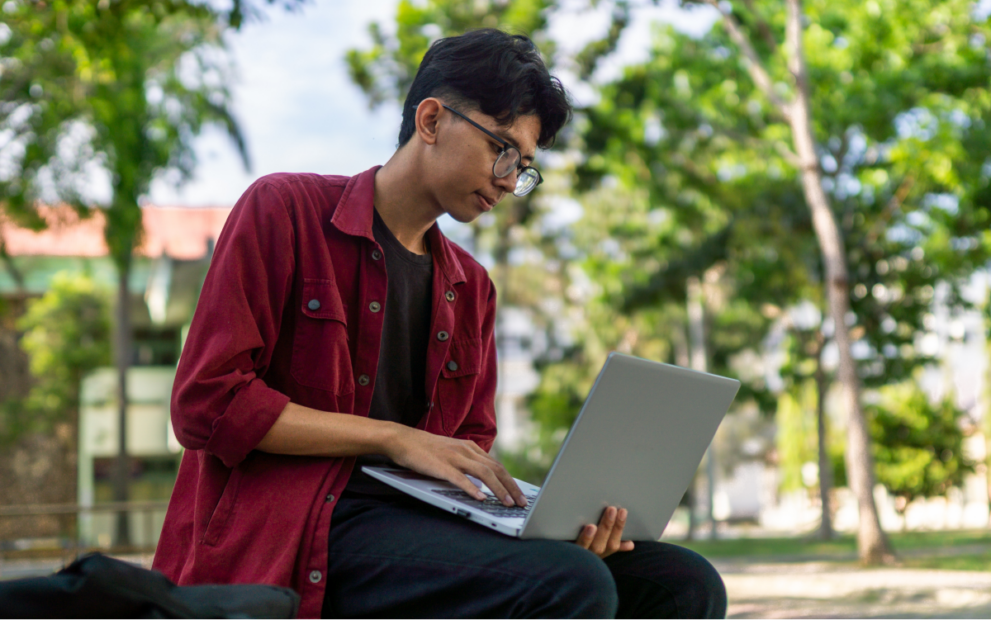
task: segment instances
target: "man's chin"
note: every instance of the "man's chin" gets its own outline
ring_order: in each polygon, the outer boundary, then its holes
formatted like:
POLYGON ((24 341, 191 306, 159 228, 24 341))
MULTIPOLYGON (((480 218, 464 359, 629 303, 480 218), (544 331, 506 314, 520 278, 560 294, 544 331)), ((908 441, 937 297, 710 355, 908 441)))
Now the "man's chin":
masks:
POLYGON ((470 212, 448 211, 448 215, 457 222, 464 224, 470 224, 479 218, 482 214, 482 213, 475 211, 470 212))
POLYGON ((479 209, 477 205, 471 204, 461 208, 444 210, 451 218, 460 223, 468 224, 476 220, 482 215, 488 211, 479 209))

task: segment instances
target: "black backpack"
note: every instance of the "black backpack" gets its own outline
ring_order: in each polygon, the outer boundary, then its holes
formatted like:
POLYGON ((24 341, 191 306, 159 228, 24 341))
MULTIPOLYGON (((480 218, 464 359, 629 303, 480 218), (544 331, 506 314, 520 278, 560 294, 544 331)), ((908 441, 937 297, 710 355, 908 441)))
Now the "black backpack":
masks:
POLYGON ((81 557, 64 569, 49 576, 0 581, 0 617, 31 618, 294 618, 299 608, 299 597, 292 589, 267 585, 221 585, 177 586, 159 572, 145 569, 96 553, 81 557))

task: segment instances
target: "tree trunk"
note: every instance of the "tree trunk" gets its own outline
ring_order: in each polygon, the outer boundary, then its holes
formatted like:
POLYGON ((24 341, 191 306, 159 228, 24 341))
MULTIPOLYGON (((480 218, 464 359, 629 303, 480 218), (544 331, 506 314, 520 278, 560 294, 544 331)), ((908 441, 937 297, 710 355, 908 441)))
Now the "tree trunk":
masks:
POLYGON ((875 479, 870 439, 860 400, 860 385, 846 321, 849 310, 848 278, 843 239, 822 184, 810 117, 809 90, 804 59, 801 52, 802 33, 800 0, 787 0, 789 12, 786 36, 790 44, 790 67, 797 83, 795 100, 790 105, 789 117, 796 154, 798 158, 805 198, 811 211, 814 230, 824 259, 829 314, 835 326, 834 340, 838 346, 840 360, 837 374, 847 415, 848 437, 846 455, 847 477, 859 504, 858 552, 861 562, 870 566, 894 560, 890 544, 880 525, 873 494, 875 479))
MULTIPOLYGON (((695 277, 689 277, 686 282, 687 296, 687 312, 689 324, 689 330, 691 367, 695 370, 707 373, 707 356, 705 338, 704 290, 699 279, 695 277)), ((710 528, 709 536, 712 540, 717 538, 717 530, 714 512, 715 463, 714 447, 710 444, 705 456, 707 505, 706 506, 706 515, 710 528)))
MULTIPOLYGON (((131 330, 129 309, 130 301, 128 286, 130 261, 126 261, 123 266, 118 265, 118 289, 116 333, 116 362, 118 378, 118 435, 119 447, 114 476, 114 500, 120 502, 127 501, 129 497, 129 487, 130 465, 127 450, 127 375, 131 351, 131 330)), ((117 512, 116 525, 116 545, 121 546, 130 546, 131 540, 127 511, 117 512)))
MULTIPOLYGON (((675 364, 680 367, 687 368, 691 366, 690 354, 688 339, 682 326, 672 332, 675 360, 675 364)), ((697 477, 693 477, 683 500, 683 504, 687 507, 688 517, 688 527, 685 538, 687 540, 694 540, 696 524, 697 477)))
POLYGON ((695 480, 694 477, 687 491, 684 502, 687 508, 688 514, 688 524, 685 539, 689 541, 694 540, 696 524, 695 509, 695 497, 696 495, 694 491, 695 480))
POLYGON ((817 411, 818 455, 819 469, 819 483, 821 503, 821 519, 819 535, 822 540, 831 540, 834 536, 831 521, 830 493, 832 485, 832 469, 830 460, 827 450, 827 432, 824 407, 825 403, 825 391, 827 386, 822 365, 822 357, 825 339, 820 330, 816 335, 817 342, 815 379, 817 395, 816 407, 817 411))
POLYGON ((0 237, 0 261, 2 261, 8 273, 14 282, 17 293, 23 293, 25 288, 24 278, 13 259, 8 253, 4 237, 0 237))
MULTIPOLYGON (((982 430, 985 446, 984 471, 988 503, 991 508, 991 366, 986 371, 984 386, 984 408, 982 430)), ((987 334, 985 345, 987 358, 991 360, 991 294, 985 301, 984 320, 985 335, 987 334)), ((991 529, 991 513, 987 526, 991 529)))

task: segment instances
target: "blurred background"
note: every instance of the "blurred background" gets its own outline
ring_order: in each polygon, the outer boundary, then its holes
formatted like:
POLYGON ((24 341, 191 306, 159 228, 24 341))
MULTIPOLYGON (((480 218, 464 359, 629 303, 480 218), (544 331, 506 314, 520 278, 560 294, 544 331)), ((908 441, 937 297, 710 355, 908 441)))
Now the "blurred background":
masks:
POLYGON ((537 193, 505 202, 469 226, 442 218, 442 229, 487 267, 499 291, 498 455, 517 477, 540 484, 607 354, 617 351, 737 378, 744 384, 663 538, 696 548, 716 563, 728 582, 732 617, 924 615, 974 617, 991 615, 991 533, 989 526, 991 414, 991 105, 990 2, 867 0, 398 0, 326 1, 5 0, 0 15, 0 579, 47 572, 82 550, 101 549, 149 564, 182 453, 170 427, 168 403, 177 361, 217 237, 234 202, 256 177, 282 171, 351 175, 386 161, 395 149, 404 95, 431 40, 493 26, 532 37, 573 97, 576 118, 536 163, 546 180, 537 193))

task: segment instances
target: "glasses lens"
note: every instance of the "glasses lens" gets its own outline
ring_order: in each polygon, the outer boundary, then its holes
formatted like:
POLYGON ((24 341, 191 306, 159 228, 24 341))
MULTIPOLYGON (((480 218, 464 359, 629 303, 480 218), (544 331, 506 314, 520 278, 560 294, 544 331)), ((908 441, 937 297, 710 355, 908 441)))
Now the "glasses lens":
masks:
POLYGON ((519 197, 527 194, 533 190, 537 185, 539 180, 539 176, 537 172, 532 169, 525 169, 518 178, 514 194, 519 197))
POLYGON ((513 172, 519 165, 521 158, 519 151, 513 147, 509 147, 500 154, 495 163, 493 169, 494 175, 498 178, 504 178, 513 172))

